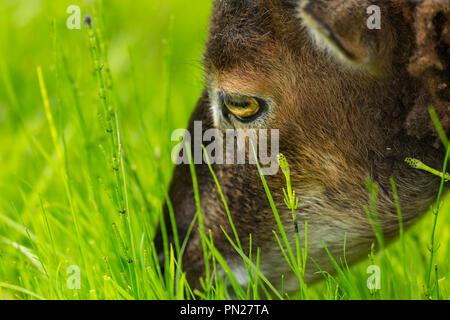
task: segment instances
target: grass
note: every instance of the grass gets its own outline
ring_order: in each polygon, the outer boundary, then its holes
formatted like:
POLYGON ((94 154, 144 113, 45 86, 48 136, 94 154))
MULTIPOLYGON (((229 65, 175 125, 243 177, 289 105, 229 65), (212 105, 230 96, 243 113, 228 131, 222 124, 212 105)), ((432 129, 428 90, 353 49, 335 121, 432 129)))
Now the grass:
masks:
MULTIPOLYGON (((193 3, 179 0, 138 1, 130 5, 121 1, 54 1, 46 0, 24 1, 11 0, 0 3, 0 135, 2 144, 0 158, 0 299, 224 299, 236 297, 243 299, 448 299, 450 295, 450 201, 436 189, 437 202, 428 215, 410 230, 401 233, 398 241, 381 252, 367 252, 369 258, 352 267, 330 256, 337 270, 336 275, 324 274, 324 281, 288 295, 282 290, 278 292, 259 270, 259 250, 245 254, 234 227, 228 238, 244 261, 251 282, 248 288, 241 287, 219 252, 208 230, 201 229, 204 257, 211 267, 211 273, 203 282, 204 290, 193 292, 187 283, 179 261, 187 242, 179 238, 175 247, 165 246, 166 272, 160 269, 152 240, 160 220, 172 171, 170 134, 175 128, 184 128, 203 87, 200 58, 202 54, 211 4, 211 0, 198 0, 193 3), (82 15, 90 15, 94 28, 83 25, 81 30, 70 30, 66 28, 67 7, 72 4, 80 4, 82 15), (381 266, 381 290, 368 290, 366 269, 371 265, 381 266), (220 265, 225 270, 230 286, 216 275, 220 265), (79 270, 80 288, 75 284, 79 270)), ((302 270, 307 244, 298 238, 295 248, 291 248, 285 237, 282 223, 277 223, 274 232, 289 264, 302 284, 302 270)), ((282 191, 265 189, 276 218, 278 209, 271 199, 271 193, 282 191)), ((376 218, 376 213, 367 208, 368 216, 376 218)), ((195 219, 203 221, 200 209, 195 219)), ((397 211, 401 222, 401 206, 397 211)), ((374 188, 369 189, 376 200, 374 188)), ((210 168, 218 187, 219 182, 210 168)))

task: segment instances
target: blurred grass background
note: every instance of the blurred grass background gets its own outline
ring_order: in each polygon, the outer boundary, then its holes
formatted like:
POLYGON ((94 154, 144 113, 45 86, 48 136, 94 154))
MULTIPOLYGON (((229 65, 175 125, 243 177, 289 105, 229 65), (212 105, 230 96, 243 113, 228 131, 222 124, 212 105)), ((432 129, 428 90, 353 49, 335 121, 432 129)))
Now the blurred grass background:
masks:
MULTIPOLYGON (((203 87, 201 60, 212 1, 157 0, 125 2, 117 0, 100 1, 2 0, 0 6, 0 298, 25 299, 32 298, 169 299, 186 297, 183 283, 171 288, 166 279, 162 279, 152 257, 151 242, 172 171, 170 133, 176 128, 184 128, 203 87), (117 113, 120 142, 126 156, 118 183, 113 173, 103 111, 98 96, 99 90, 90 53, 88 33, 83 23, 80 31, 66 28, 67 7, 74 4, 81 7, 81 16, 90 15, 103 36, 112 79, 108 102, 117 113), (57 147, 52 139, 37 74, 37 66, 41 66, 58 138, 57 147), (80 290, 71 290, 65 285, 68 275, 66 269, 72 265, 80 266, 83 286, 80 290), (126 195, 127 217, 120 213, 120 202, 113 196, 119 187, 126 195), (58 158, 57 148, 63 149, 63 158, 58 158)), ((424 290, 432 216, 428 215, 405 236, 406 253, 397 242, 383 255, 353 266, 347 275, 309 287, 309 297, 314 299, 325 298, 363 299, 380 298, 425 298, 424 290), (379 263, 387 268, 382 271, 382 291, 372 295, 366 287, 366 267, 372 263, 379 263)), ((440 244, 435 261, 438 266, 439 290, 432 297, 448 299, 450 294, 450 209, 447 201, 440 214, 436 236, 440 244)), ((227 298, 227 294, 223 288, 209 298, 227 298)))

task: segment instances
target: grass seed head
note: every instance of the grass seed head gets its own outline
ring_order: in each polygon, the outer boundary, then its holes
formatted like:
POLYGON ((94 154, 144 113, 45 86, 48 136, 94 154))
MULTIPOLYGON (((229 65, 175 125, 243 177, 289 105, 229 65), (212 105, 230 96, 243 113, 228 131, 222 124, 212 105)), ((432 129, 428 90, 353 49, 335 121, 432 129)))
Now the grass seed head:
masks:
POLYGON ((283 154, 279 154, 278 157, 278 162, 280 166, 280 167, 285 175, 289 175, 290 173, 290 168, 288 162, 286 158, 283 154))
POLYGON ((84 19, 84 22, 87 27, 90 28, 92 27, 92 21, 90 16, 88 15, 86 15, 84 19))
POLYGON ((404 159, 406 160, 404 161, 411 167, 417 169, 422 169, 424 168, 424 164, 420 161, 416 159, 407 157, 409 158, 404 159))

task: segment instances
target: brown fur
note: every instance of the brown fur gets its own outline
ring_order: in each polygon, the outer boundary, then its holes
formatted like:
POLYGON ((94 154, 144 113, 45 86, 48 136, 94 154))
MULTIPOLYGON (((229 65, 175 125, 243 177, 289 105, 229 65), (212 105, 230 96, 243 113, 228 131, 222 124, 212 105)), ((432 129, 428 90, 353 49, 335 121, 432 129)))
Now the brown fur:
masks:
POLYGON ((441 120, 444 129, 448 130, 450 126, 450 75, 448 71, 450 62, 450 4, 445 1, 424 1, 411 10, 407 10, 405 14, 407 19, 413 23, 416 39, 416 47, 408 68, 409 72, 420 83, 414 106, 410 112, 406 121, 406 127, 409 134, 421 138, 431 133, 436 134, 433 124, 426 119, 429 119, 426 105, 432 105, 436 110, 441 120))
MULTIPOLYGON (((333 269, 323 247, 323 241, 338 260, 343 254, 344 237, 347 237, 347 261, 352 262, 366 254, 375 237, 363 207, 370 205, 365 178, 370 178, 379 185, 378 211, 384 234, 389 239, 398 232, 398 221, 389 180, 391 176, 396 180, 406 226, 411 225, 431 204, 438 189, 439 179, 426 173, 410 169, 404 163, 405 157, 415 157, 436 168, 442 166, 444 150, 436 145, 436 135, 425 112, 432 101, 448 131, 448 96, 443 95, 448 78, 448 22, 448 5, 441 6, 429 0, 417 4, 400 1, 340 1, 334 0, 300 1, 262 0, 223 0, 215 2, 204 61, 207 86, 190 120, 190 132, 194 120, 203 120, 203 130, 214 127, 221 129, 250 126, 218 118, 211 111, 214 107, 214 96, 217 90, 270 98, 274 106, 269 118, 257 127, 280 129, 280 150, 289 160, 292 172, 293 186, 300 199, 300 231, 305 221, 309 224, 309 257, 314 258, 326 272, 333 269), (320 47, 311 37, 312 25, 308 25, 306 15, 313 15, 333 31, 333 40, 339 39, 341 46, 351 53, 342 60, 320 47), (365 7, 372 2, 378 3, 383 13, 383 28, 379 31, 365 29, 365 7), (434 21, 433 29, 427 22, 434 21)), ((261 270, 275 285, 280 285, 281 275, 292 276, 271 230, 278 230, 255 166, 249 165, 213 165, 224 193, 244 248, 248 249, 249 234, 252 234, 253 250, 261 248, 261 270)), ((244 285, 246 280, 242 272, 242 260, 229 244, 220 227, 231 234, 226 212, 207 165, 196 165, 202 209, 205 220, 205 228, 212 231, 214 243, 244 285)), ((189 165, 179 165, 175 170, 170 192, 179 231, 184 235, 196 212, 189 165)), ((182 263, 192 284, 198 284, 198 278, 204 275, 203 256, 199 234, 193 232, 182 263)), ((266 177, 291 242, 296 240, 292 219, 282 200, 283 174, 266 177)), ((310 262, 305 278, 307 282, 318 278, 316 267, 310 262)), ((287 281, 287 289, 295 289, 297 283, 287 281)), ((157 247, 162 248, 162 241, 159 237, 157 247)))

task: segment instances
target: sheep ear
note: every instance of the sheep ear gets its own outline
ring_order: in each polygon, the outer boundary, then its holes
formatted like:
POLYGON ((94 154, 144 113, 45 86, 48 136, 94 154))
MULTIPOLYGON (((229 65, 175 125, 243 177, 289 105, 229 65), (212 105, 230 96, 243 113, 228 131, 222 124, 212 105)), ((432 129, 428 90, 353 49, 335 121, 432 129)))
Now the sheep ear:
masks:
POLYGON ((381 8, 370 4, 368 0, 300 0, 298 7, 298 12, 303 24, 318 46, 329 52, 343 62, 352 66, 369 67, 379 64, 380 60, 386 59, 386 54, 389 53, 393 40, 389 27, 382 23, 381 8))

